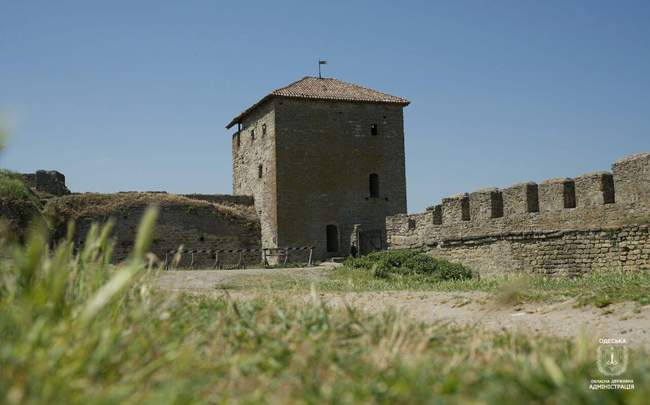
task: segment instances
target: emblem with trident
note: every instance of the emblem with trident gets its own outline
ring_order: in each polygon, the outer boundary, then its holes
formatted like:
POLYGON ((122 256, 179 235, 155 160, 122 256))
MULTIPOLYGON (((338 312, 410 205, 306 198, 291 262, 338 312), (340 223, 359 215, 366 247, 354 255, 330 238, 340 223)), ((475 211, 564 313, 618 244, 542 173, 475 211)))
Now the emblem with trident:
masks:
POLYGON ((610 354, 610 360, 608 360, 606 364, 612 366, 614 366, 618 364, 618 361, 615 360, 614 355, 614 349, 615 348, 611 347, 610 354))
POLYGON ((621 344, 601 344, 598 348, 597 365, 600 372, 605 375, 612 376, 616 376, 622 374, 627 369, 628 361, 628 352, 627 347, 621 344))

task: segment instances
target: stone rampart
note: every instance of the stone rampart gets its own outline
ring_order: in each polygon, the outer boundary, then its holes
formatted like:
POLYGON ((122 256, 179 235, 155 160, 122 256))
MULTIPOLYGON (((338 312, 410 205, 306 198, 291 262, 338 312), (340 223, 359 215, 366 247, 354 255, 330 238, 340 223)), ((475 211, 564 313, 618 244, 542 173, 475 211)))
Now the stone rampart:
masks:
MULTIPOLYGON (((261 264, 261 239, 259 222, 251 205, 221 204, 164 193, 132 193, 103 194, 89 193, 75 194, 50 200, 45 209, 48 216, 54 219, 57 238, 65 235, 67 221, 74 220, 76 224, 75 245, 81 247, 92 224, 97 222, 102 223, 112 219, 114 223, 113 236, 116 242, 113 257, 114 262, 118 262, 128 257, 135 240, 137 227, 146 208, 151 205, 157 205, 160 209, 151 250, 159 259, 164 259, 167 253, 176 250, 182 245, 184 249, 201 250, 257 250, 243 253, 242 258, 247 265, 261 264)), ((213 253, 195 253, 192 268, 204 269, 211 268, 216 261, 213 253)), ((240 259, 240 252, 233 252, 220 254, 220 262, 226 266, 236 266, 240 259)), ((190 266, 192 254, 184 254, 179 265, 182 269, 190 266)), ((172 255, 167 256, 170 261, 172 255)))
POLYGON ((214 194, 198 194, 185 194, 182 196, 192 199, 205 201, 213 203, 228 205, 254 206, 254 200, 253 196, 243 195, 214 194))
POLYGON ((625 158, 614 163, 611 172, 592 173, 576 177, 547 180, 539 184, 523 183, 503 189, 488 189, 443 199, 442 204, 431 207, 424 213, 388 217, 386 221, 388 245, 390 249, 405 248, 421 248, 435 256, 465 263, 480 273, 494 273, 512 271, 550 274, 561 273, 571 274, 587 272, 598 269, 650 269, 650 235, 647 228, 650 223, 650 152, 625 158))

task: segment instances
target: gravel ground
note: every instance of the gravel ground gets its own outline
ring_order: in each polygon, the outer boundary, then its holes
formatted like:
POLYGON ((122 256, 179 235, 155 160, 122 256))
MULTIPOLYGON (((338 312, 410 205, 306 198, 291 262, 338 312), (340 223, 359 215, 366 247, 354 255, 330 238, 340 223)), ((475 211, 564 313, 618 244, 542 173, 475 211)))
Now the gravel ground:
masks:
MULTIPOLYGON (((435 292, 383 291, 379 292, 339 293, 333 292, 319 293, 320 299, 335 307, 350 305, 360 310, 376 313, 391 309, 416 320, 427 322, 449 322, 467 325, 476 325, 492 330, 501 330, 572 338, 582 334, 592 339, 620 337, 625 338, 629 345, 650 350, 650 305, 640 307, 632 303, 613 304, 603 309, 590 306, 577 307, 573 300, 557 303, 529 303, 521 305, 499 305, 490 294, 482 292, 435 292)), ((229 284, 238 278, 251 276, 251 282, 263 283, 267 277, 290 276, 314 281, 326 277, 333 264, 308 268, 228 270, 184 271, 171 271, 163 273, 159 281, 159 287, 169 290, 215 295, 223 295, 229 284), (253 276, 265 276, 258 280, 253 276)), ((314 298, 307 291, 273 291, 263 293, 284 300, 306 301, 314 298)), ((261 294, 252 290, 228 290, 229 295, 236 298, 248 298, 261 294)))

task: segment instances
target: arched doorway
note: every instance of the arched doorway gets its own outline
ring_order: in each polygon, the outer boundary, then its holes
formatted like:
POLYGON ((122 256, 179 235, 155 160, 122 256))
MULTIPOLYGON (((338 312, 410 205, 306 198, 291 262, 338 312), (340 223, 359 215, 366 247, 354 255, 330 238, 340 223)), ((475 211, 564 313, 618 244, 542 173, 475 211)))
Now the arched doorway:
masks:
POLYGON ((338 229, 336 225, 331 224, 326 226, 327 248, 327 252, 339 252, 339 236, 338 229))

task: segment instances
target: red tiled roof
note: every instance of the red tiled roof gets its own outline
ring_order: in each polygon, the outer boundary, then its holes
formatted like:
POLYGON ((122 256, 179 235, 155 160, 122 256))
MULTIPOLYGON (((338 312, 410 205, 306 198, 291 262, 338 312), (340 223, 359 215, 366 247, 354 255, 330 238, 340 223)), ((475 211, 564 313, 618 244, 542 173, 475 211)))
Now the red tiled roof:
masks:
POLYGON ((262 103, 272 97, 285 97, 322 100, 334 100, 358 102, 383 103, 396 104, 405 106, 410 103, 407 99, 400 97, 390 95, 374 90, 346 82, 331 78, 319 78, 307 76, 285 87, 273 91, 258 102, 233 119, 226 127, 228 129, 242 120, 245 116, 262 103))

